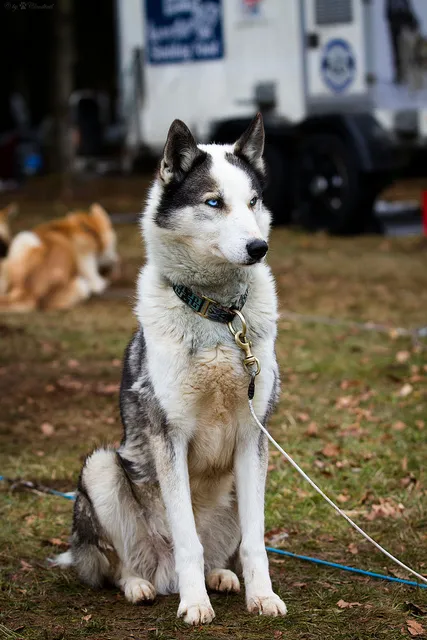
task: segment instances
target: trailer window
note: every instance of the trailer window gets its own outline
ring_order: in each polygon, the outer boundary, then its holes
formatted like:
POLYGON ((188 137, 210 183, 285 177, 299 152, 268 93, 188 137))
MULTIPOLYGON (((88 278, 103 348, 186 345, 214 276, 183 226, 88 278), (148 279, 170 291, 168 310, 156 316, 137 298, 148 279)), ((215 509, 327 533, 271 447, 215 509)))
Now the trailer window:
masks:
POLYGON ((329 25, 351 23, 353 19, 352 4, 352 0, 315 0, 315 7, 316 25, 329 25))

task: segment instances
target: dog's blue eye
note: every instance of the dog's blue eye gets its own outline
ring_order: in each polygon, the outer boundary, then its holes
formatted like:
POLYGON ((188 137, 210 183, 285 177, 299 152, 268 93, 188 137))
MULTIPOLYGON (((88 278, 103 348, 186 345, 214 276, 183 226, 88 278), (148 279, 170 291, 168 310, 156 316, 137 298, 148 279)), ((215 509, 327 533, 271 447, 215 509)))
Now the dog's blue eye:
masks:
POLYGON ((216 208, 220 207, 220 203, 219 199, 212 198, 207 200, 204 203, 211 207, 216 208))
POLYGON ((249 203, 251 207, 254 207, 256 204, 258 200, 258 198, 259 197, 255 196, 250 200, 250 203, 249 203))

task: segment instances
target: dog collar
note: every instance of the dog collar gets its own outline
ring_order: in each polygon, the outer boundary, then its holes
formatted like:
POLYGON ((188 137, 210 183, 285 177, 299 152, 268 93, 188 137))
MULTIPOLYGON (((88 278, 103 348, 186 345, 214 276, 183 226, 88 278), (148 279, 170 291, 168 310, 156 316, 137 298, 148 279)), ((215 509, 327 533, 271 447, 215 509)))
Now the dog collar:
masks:
POLYGON ((242 294, 233 307, 228 308, 205 296, 195 294, 192 290, 183 285, 177 285, 173 284, 172 287, 176 295, 192 309, 196 313, 202 317, 216 322, 220 322, 226 324, 232 321, 235 316, 234 309, 240 312, 246 301, 248 294, 248 289, 242 294))

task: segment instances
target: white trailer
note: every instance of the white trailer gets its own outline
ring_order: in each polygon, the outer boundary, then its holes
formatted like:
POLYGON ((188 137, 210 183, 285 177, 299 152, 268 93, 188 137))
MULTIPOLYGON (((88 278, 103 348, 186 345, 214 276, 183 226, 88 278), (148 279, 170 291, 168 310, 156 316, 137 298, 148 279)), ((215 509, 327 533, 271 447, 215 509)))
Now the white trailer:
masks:
POLYGON ((313 228, 326 228, 338 232, 356 232, 366 228, 375 196, 407 159, 412 150, 427 143, 427 39, 427 0, 117 0, 121 113, 127 124, 127 143, 130 154, 134 156, 142 149, 160 153, 170 123, 175 118, 184 119, 200 141, 232 141, 239 135, 258 109, 264 113, 267 136, 266 155, 272 181, 265 196, 278 222, 286 222, 295 211, 301 223, 313 228))

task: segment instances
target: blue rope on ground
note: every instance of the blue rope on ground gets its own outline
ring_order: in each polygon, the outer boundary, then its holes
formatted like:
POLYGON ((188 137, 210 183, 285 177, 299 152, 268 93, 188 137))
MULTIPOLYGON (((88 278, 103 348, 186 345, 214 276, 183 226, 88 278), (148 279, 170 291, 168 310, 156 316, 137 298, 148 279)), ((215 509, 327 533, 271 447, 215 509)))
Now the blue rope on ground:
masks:
MULTIPOLYGON (((265 547, 268 552, 321 565, 339 569, 357 574, 407 585, 427 589, 427 585, 421 584, 413 581, 402 579, 351 567, 337 563, 331 562, 308 556, 295 554, 291 552, 278 549, 271 547, 265 547)), ((75 492, 69 492, 65 493, 52 489, 44 487, 42 491, 44 493, 55 495, 70 500, 75 500, 75 492)), ((30 482, 23 484, 29 489, 37 490, 37 486, 30 482)), ((0 475, 0 481, 8 481, 6 477, 0 475)))
POLYGON ((350 572, 392 582, 402 583, 406 585, 418 587, 423 589, 427 589, 427 585, 408 580, 393 577, 352 567, 307 556, 299 555, 286 551, 270 547, 265 547, 268 552, 277 554, 301 560, 310 562, 321 565, 339 569, 350 572))
MULTIPOLYGON (((21 485, 21 486, 30 490, 36 491, 40 493, 44 493, 53 495, 65 498, 65 499, 74 500, 76 495, 75 492, 61 492, 48 487, 43 486, 39 486, 31 481, 22 481, 18 480, 17 483, 21 485)), ((11 480, 4 476, 0 476, 0 481, 7 481, 11 482, 11 480)))

